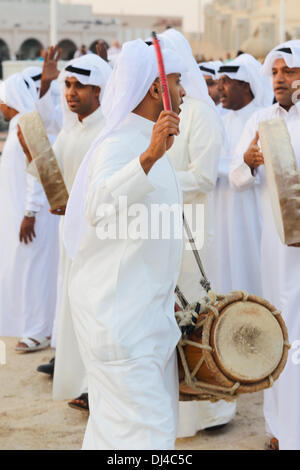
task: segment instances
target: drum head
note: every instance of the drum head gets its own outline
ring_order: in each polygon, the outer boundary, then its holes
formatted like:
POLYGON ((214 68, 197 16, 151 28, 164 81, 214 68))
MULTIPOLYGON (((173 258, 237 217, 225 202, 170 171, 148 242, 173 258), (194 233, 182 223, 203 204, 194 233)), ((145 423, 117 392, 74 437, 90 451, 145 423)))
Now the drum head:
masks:
POLYGON ((278 366, 282 358, 284 346, 284 340, 282 330, 278 322, 271 312, 266 307, 254 302, 248 301, 246 302, 236 302, 229 305, 223 310, 218 320, 212 330, 212 337, 214 352, 214 356, 219 366, 226 376, 233 380, 248 383, 253 383, 263 380, 271 375, 278 366))

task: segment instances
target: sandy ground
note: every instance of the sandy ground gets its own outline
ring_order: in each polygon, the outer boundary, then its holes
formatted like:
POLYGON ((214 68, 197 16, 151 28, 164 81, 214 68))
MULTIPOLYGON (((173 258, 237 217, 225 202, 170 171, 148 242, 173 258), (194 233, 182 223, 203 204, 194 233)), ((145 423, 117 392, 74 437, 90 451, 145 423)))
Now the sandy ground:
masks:
MULTIPOLYGON (((66 402, 53 402, 51 396, 52 380, 46 376, 35 371, 39 364, 48 362, 53 356, 55 352, 49 350, 28 354, 19 354, 13 351, 17 340, 2 338, 6 346, 6 365, 0 365, 0 450, 7 450, 64 450, 80 450, 87 419, 87 414, 69 408, 66 402)), ((259 450, 264 448, 265 437, 262 410, 262 393, 250 395, 245 395, 238 400, 238 411, 234 420, 224 430, 212 433, 200 432, 193 438, 177 440, 176 447, 179 450, 259 450)))

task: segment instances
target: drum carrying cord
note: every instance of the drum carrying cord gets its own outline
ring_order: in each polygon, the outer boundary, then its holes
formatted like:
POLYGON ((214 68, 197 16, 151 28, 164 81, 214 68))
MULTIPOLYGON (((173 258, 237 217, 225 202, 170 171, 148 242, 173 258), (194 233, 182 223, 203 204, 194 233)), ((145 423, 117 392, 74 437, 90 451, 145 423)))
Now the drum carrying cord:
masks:
POLYGON ((178 286, 176 286, 175 292, 182 305, 183 308, 185 309, 189 304, 187 300, 178 286))
POLYGON ((205 273, 201 259, 194 239, 190 228, 183 212, 183 221, 184 227, 188 236, 189 241, 191 245, 196 261, 201 273, 203 279, 200 282, 201 285, 206 291, 208 294, 211 290, 211 285, 205 273))

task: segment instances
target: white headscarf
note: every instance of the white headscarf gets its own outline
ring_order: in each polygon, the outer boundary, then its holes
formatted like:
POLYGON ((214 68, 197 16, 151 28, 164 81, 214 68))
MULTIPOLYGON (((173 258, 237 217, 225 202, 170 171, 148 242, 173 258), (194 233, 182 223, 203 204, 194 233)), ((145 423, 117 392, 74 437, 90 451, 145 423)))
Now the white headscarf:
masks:
POLYGON ((75 77, 81 84, 97 86, 101 88, 101 92, 99 98, 99 102, 102 102, 102 97, 103 97, 106 84, 112 72, 111 68, 105 61, 95 54, 90 53, 72 60, 68 63, 59 75, 58 80, 62 86, 62 99, 63 121, 63 126, 64 130, 69 131, 78 121, 77 115, 70 110, 65 97, 65 82, 66 78, 75 77))
POLYGON ((252 92, 254 96, 254 99, 257 105, 262 107, 269 106, 272 104, 274 96, 270 80, 262 75, 262 66, 251 54, 242 54, 228 64, 221 66, 218 72, 218 78, 225 75, 232 79, 243 81, 249 83, 252 92))
POLYGON ((41 67, 31 66, 33 67, 28 67, 25 69, 24 69, 22 73, 27 77, 32 79, 34 82, 37 89, 38 91, 41 87, 42 69, 41 67))
POLYGON ((262 71, 264 75, 272 76, 272 70, 274 63, 277 59, 283 58, 288 68, 300 68, 300 40, 293 40, 281 44, 275 47, 267 56, 263 65, 262 71))
POLYGON ((219 61, 212 61, 200 63, 198 65, 203 75, 211 76, 212 78, 217 79, 217 74, 219 69, 223 64, 222 62, 218 60, 219 61))
MULTIPOLYGON (((75 257, 86 229, 87 224, 85 216, 85 203, 90 163, 91 158, 96 148, 111 134, 117 129, 131 112, 142 102, 155 79, 158 77, 158 67, 154 47, 146 44, 141 38, 124 44, 107 85, 102 102, 102 111, 106 120, 106 125, 92 146, 81 165, 72 188, 66 212, 64 228, 64 242, 68 253, 71 258, 75 257)), ((164 49, 163 52, 166 74, 183 73, 187 70, 179 58, 173 51, 164 49)))
POLYGON ((191 47, 186 38, 178 31, 174 29, 169 29, 159 35, 161 41, 164 48, 167 48, 172 50, 180 57, 182 62, 187 66, 188 71, 182 75, 182 84, 186 92, 187 96, 203 101, 213 106, 216 106, 211 98, 210 98, 205 80, 193 55, 191 47))
POLYGON ((0 100, 9 107, 13 108, 21 114, 29 113, 35 109, 35 105, 37 98, 37 93, 35 85, 31 78, 26 77, 23 73, 19 73, 12 75, 0 84, 0 100))

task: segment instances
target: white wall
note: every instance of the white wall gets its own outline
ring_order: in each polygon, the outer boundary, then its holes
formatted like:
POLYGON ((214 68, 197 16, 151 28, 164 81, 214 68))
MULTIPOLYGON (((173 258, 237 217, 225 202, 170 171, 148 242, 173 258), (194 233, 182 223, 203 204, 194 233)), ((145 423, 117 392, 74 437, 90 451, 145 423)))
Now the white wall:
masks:
POLYGON ((185 32, 199 32, 201 29, 201 5, 203 5, 210 0, 155 0, 110 0, 106 2, 97 0, 60 0, 64 3, 71 3, 92 4, 95 13, 110 14, 142 15, 157 16, 155 15, 170 17, 178 16, 183 18, 183 28, 185 32))

